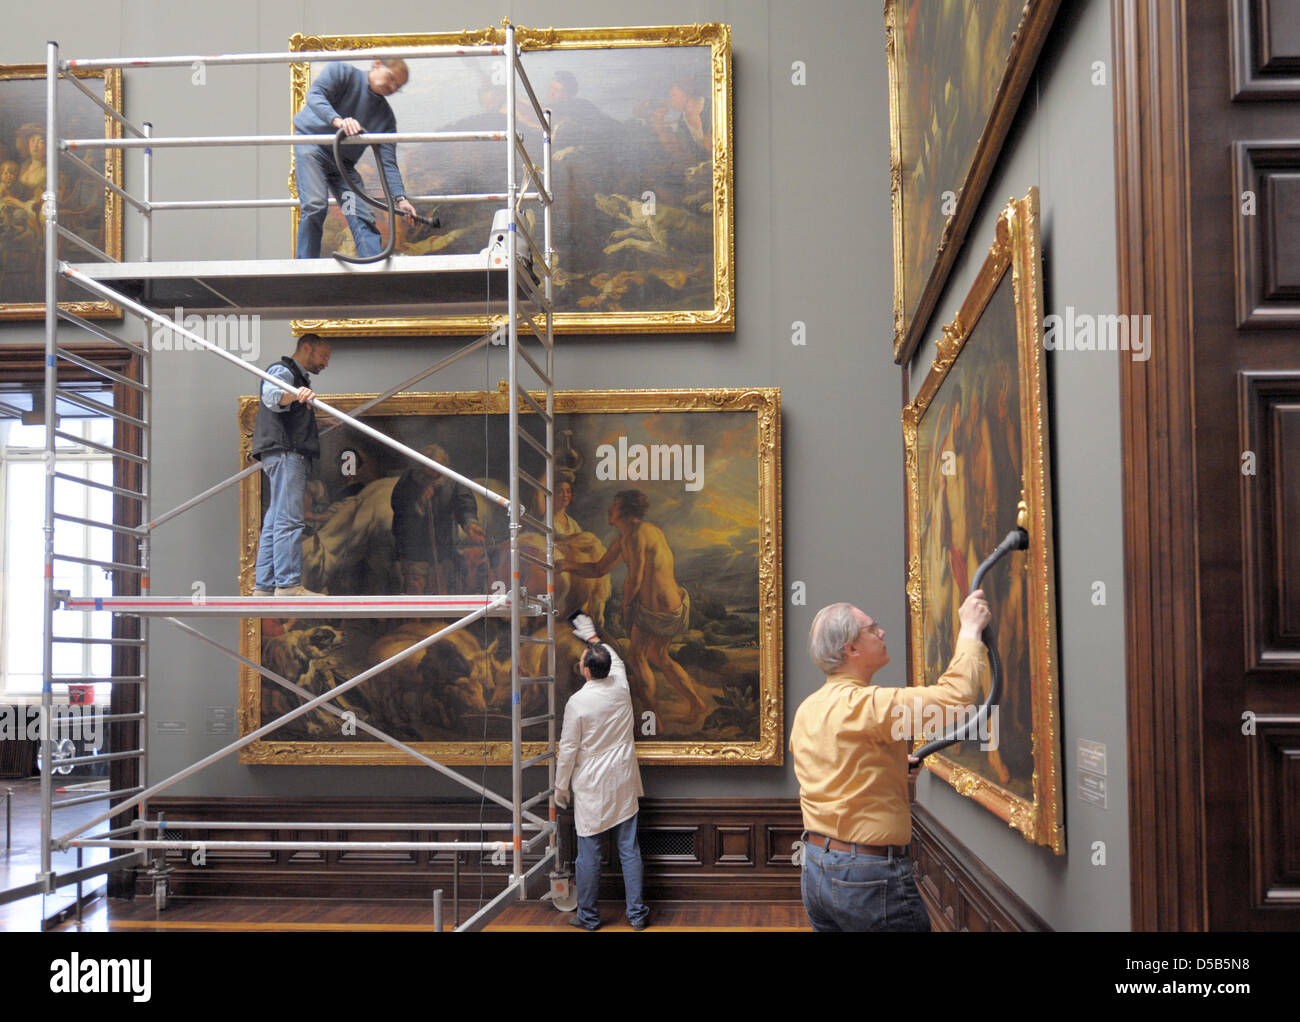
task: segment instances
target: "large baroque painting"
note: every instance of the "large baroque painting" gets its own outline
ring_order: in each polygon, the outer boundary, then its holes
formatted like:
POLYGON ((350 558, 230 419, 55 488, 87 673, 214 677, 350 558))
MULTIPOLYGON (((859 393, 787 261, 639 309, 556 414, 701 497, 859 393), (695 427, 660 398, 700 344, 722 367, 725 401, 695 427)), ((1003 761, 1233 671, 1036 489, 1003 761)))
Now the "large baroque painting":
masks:
MULTIPOLYGON (((558 715, 581 681, 575 666, 582 649, 561 618, 579 608, 590 614, 628 666, 641 760, 659 763, 779 764, 782 760, 779 390, 556 392, 557 655, 558 715)), ((305 496, 304 585, 333 595, 502 592, 508 577, 508 521, 501 509, 350 430, 325 433, 321 460, 305 496), (422 553, 412 538, 434 535, 422 553)), ((339 697, 337 707, 446 763, 509 762, 511 664, 508 619, 493 618, 469 626, 339 697)), ((325 691, 449 623, 444 619, 244 620, 242 654, 317 694, 325 691)), ((366 413, 363 421, 500 492, 507 492, 505 394, 476 392, 400 394, 366 413)), ((262 763, 377 764, 411 760, 363 733, 344 736, 337 718, 315 710, 242 751, 242 762, 262 763)), ((240 733, 248 732, 301 704, 300 699, 245 667, 241 674, 240 733)), ((263 504, 260 472, 241 483, 241 592, 250 593, 263 504)), ((257 401, 249 396, 240 403, 241 454, 247 462, 257 401)), ((541 675, 544 646, 526 645, 520 675, 541 675)), ((545 712, 543 686, 525 687, 523 715, 545 712)), ((531 593, 545 593, 545 571, 524 565, 523 583, 531 593)), ((541 459, 521 444, 521 469, 544 479, 541 459)), ((326 398, 344 412, 367 400, 364 394, 326 398)), ((544 560, 544 539, 524 530, 525 549, 544 560)), ((542 621, 525 618, 525 635, 545 635, 542 621)))
MULTIPOLYGON (((522 62, 542 106, 552 112, 556 330, 560 332, 733 331, 734 303, 730 26, 720 24, 642 28, 539 30, 516 27, 522 62)), ((506 80, 499 56, 410 59, 410 82, 390 100, 401 132, 505 130, 506 80)), ((398 162, 409 196, 505 192, 505 153, 502 143, 438 142, 397 145, 398 162)), ((407 254, 474 254, 487 247, 495 203, 416 204, 442 222, 438 230, 399 223, 397 252, 407 254)), ((426 318, 297 321, 295 331, 364 336, 486 332, 482 316, 444 316, 426 318)), ((457 33, 377 36, 293 36, 289 47, 294 51, 394 46, 502 44, 504 30, 492 28, 457 33)), ((541 165, 540 131, 534 109, 520 88, 516 107, 527 152, 541 165)), ((351 236, 337 208, 326 221, 322 251, 354 251, 351 236)), ((292 113, 302 108, 312 78, 324 65, 292 65, 292 113)), ((373 157, 367 155, 357 165, 371 195, 382 196, 373 157)), ((530 234, 541 244, 540 205, 526 202, 530 234)))
MULTIPOLYGON (((0 319, 42 319, 45 314, 45 215, 43 207, 47 160, 53 157, 46 134, 46 67, 40 64, 0 66, 0 319)), ((81 240, 115 259, 121 259, 122 245, 121 199, 73 160, 65 159, 59 164, 58 223, 81 240)), ((119 138, 120 124, 66 80, 59 80, 57 98, 62 136, 69 138, 119 138)), ((85 292, 61 279, 58 294, 62 308, 87 318, 112 318, 121 314, 110 302, 85 300, 85 292)), ((106 71, 76 71, 77 78, 113 110, 121 111, 121 72, 113 69, 106 71)), ((122 182, 122 156, 120 150, 82 150, 76 155, 119 186, 122 182)), ((59 239, 59 257, 70 262, 98 262, 100 258, 68 238, 59 239)))
POLYGON ((903 362, 918 346, 975 212, 1061 0, 885 0, 886 48, 890 79, 891 163, 895 276, 894 309, 896 362, 903 362))
POLYGON ((1019 521, 1030 533, 1030 549, 1005 556, 982 582, 993 612, 993 628, 1004 669, 1004 691, 988 732, 928 757, 927 766, 961 792, 1006 820, 1029 840, 1063 851, 1053 552, 1047 404, 1042 345, 1042 318, 1037 189, 1010 204, 999 219, 996 240, 955 321, 946 328, 932 369, 903 416, 909 495, 909 591, 913 684, 932 684, 943 672, 955 647, 957 614, 978 565, 1019 521))

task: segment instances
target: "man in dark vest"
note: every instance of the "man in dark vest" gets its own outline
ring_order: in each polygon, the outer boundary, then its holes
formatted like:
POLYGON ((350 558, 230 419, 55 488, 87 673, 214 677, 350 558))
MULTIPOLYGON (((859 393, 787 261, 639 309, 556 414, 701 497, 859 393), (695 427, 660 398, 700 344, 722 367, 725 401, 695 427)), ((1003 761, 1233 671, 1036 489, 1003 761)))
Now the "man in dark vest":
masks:
POLYGON ((261 533, 256 564, 254 596, 318 596, 302 586, 302 535, 304 527, 304 497, 307 479, 321 453, 315 413, 311 406, 316 396, 310 387, 310 375, 327 368, 331 352, 329 342, 311 333, 301 336, 292 357, 285 356, 267 369, 269 374, 295 388, 289 392, 268 382, 263 384, 254 431, 251 453, 266 474, 270 498, 261 533))

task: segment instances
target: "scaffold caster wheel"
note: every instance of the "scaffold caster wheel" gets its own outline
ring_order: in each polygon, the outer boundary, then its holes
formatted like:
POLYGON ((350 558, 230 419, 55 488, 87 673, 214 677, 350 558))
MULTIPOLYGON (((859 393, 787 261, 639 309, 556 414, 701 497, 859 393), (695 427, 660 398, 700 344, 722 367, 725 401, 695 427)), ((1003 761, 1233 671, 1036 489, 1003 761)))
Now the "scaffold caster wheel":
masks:
POLYGON ((167 881, 165 877, 157 877, 154 886, 155 908, 156 912, 161 912, 167 909, 168 889, 167 881))
POLYGON ((572 881, 572 874, 567 870, 561 869, 550 873, 550 891, 544 897, 549 899, 558 912, 571 912, 577 908, 577 897, 572 881))

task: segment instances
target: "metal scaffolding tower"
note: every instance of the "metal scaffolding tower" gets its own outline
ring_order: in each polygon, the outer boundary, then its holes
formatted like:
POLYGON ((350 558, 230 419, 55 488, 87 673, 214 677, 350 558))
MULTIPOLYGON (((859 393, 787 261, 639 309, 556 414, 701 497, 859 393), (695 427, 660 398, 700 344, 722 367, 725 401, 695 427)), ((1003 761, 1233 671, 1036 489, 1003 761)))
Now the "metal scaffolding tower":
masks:
MULTIPOLYGON (((505 851, 514 857, 506 888, 456 929, 479 930, 511 901, 526 899, 535 883, 558 865, 554 787, 556 750, 553 394, 551 124, 523 68, 513 26, 506 24, 504 46, 455 46, 60 61, 57 42, 47 48, 47 135, 50 151, 44 197, 46 299, 44 605, 40 872, 33 883, 0 893, 0 902, 54 890, 105 872, 145 866, 153 855, 156 898, 166 904, 166 850, 190 850, 196 841, 166 836, 186 824, 149 816, 149 800, 181 780, 316 708, 343 717, 332 700, 452 633, 487 616, 508 617, 510 623, 512 790, 508 799, 361 720, 356 727, 511 812, 510 824, 420 823, 421 828, 479 833, 479 840, 382 842, 204 840, 206 848, 505 851), (490 307, 506 311, 510 463, 508 494, 499 494, 358 420, 362 413, 489 343, 487 334, 346 415, 317 398, 315 405, 343 428, 352 429, 469 489, 509 512, 510 590, 501 596, 263 597, 160 597, 149 593, 152 531, 260 469, 252 465, 161 515, 152 513, 150 478, 154 445, 149 343, 137 344, 58 306, 59 281, 66 281, 118 306, 148 326, 157 324, 248 373, 290 392, 293 388, 167 318, 158 309, 253 312, 286 318, 309 311, 315 316, 450 309, 474 300, 482 310, 485 274, 490 307), (136 125, 97 98, 71 73, 75 70, 280 63, 395 58, 480 57, 503 61, 506 83, 506 131, 360 134, 356 143, 473 141, 504 143, 505 190, 464 195, 411 196, 415 201, 504 202, 504 256, 392 256, 378 264, 352 265, 329 259, 154 262, 151 217, 161 210, 296 207, 295 199, 157 201, 152 196, 152 162, 157 151, 172 147, 329 144, 333 135, 154 137, 149 122, 136 125), (303 704, 167 778, 148 785, 149 621, 159 616, 303 699, 303 704), (366 617, 457 617, 454 622, 320 695, 311 692, 193 629, 181 617, 245 617, 288 612, 293 616, 366 617), (71 682, 134 686, 139 695, 134 711, 100 718, 136 729, 135 748, 63 759, 61 766, 129 759, 137 765, 139 785, 54 802, 51 724, 53 685, 71 682), (94 176, 143 217, 140 260, 116 262, 59 223, 59 174, 61 158, 94 176), (131 138, 63 138, 59 132, 56 83, 69 81, 105 110, 131 138), (138 486, 110 485, 58 471, 54 448, 60 438, 96 448, 129 469, 138 486), (62 519, 109 531, 135 547, 133 556, 103 562, 55 550, 55 524, 62 519), (123 375, 82 357, 58 342, 59 320, 129 350, 140 372, 123 375), (54 589, 54 562, 78 561, 138 580, 106 597, 54 589), (55 508, 55 481, 109 491, 128 512, 103 521, 67 516, 55 508), (54 634, 55 610, 109 613, 138 621, 138 633, 104 638, 54 634), (132 196, 76 155, 77 151, 141 148, 141 194, 132 196), (55 645, 109 643, 115 666, 108 677, 55 676, 55 645), (70 401, 117 422, 114 445, 99 445, 57 429, 57 402, 70 401), (133 392, 132 414, 60 386, 61 364, 91 372, 133 392), (541 166, 529 157, 517 126, 520 88, 543 128, 541 166), (110 848, 109 861, 63 873, 53 871, 52 854, 74 848, 110 848), (95 818, 58 834, 53 822, 59 809, 105 799, 112 804, 95 818), (520 677, 520 641, 546 643, 546 674, 520 677), (523 718, 521 689, 545 685, 548 712, 523 718), (546 570, 547 593, 531 594, 521 584, 521 560, 546 570), (73 265, 58 259, 59 238, 90 251, 99 261, 73 265), (546 725, 545 752, 523 759, 522 731, 546 725), (545 561, 520 549, 520 534, 527 529, 545 537, 545 561), (541 205, 541 241, 531 236, 522 217, 525 201, 541 205), (521 441, 546 463, 543 479, 520 467, 521 441), (536 766, 548 770, 545 787, 526 795, 523 774, 536 766), (544 519, 526 511, 519 484, 545 499, 544 519), (525 616, 545 619, 546 638, 520 636, 525 616), (521 411, 544 425, 544 437, 523 428, 521 411), (128 431, 138 438, 138 452, 117 445, 128 431), (531 392, 520 384, 521 362, 534 380, 531 392), (134 811, 134 818, 114 828, 110 822, 134 811), (524 855, 541 857, 525 871, 524 855)), ((263 822, 192 823, 208 829, 266 827, 263 822)), ((322 822, 298 828, 365 830, 365 825, 322 822)))

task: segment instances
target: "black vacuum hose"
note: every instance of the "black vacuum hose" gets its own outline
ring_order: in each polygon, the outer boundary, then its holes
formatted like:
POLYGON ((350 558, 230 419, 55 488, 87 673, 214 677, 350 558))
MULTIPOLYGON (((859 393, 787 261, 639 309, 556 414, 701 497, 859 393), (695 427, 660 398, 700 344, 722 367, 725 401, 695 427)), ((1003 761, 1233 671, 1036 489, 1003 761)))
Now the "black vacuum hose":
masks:
MULTIPOLYGON (((353 193, 375 208, 385 210, 390 218, 390 234, 383 250, 379 253, 368 257, 350 256, 338 251, 333 252, 334 258, 353 264, 364 264, 385 260, 393 253, 396 241, 396 215, 395 204, 382 162, 380 147, 376 142, 370 145, 379 169, 379 176, 386 202, 380 203, 359 188, 354 188, 353 193)), ((346 129, 340 128, 333 139, 333 154, 337 169, 342 180, 351 184, 351 178, 344 167, 341 155, 341 142, 346 136, 346 129)), ((439 219, 407 214, 417 222, 436 229, 441 226, 439 219)))
MULTIPOLYGON (((986 720, 991 706, 999 701, 1002 688, 1002 665, 996 649, 993 627, 991 622, 982 632, 981 638, 987 648, 992 679, 988 696, 973 720, 954 730, 952 734, 928 743, 913 753, 912 757, 919 761, 934 752, 978 734, 981 724, 986 720)), ((972 592, 979 590, 984 577, 997 561, 1010 551, 1027 549, 1029 544, 1028 532, 1018 527, 1010 531, 994 551, 981 563, 974 576, 971 587, 972 592)))

